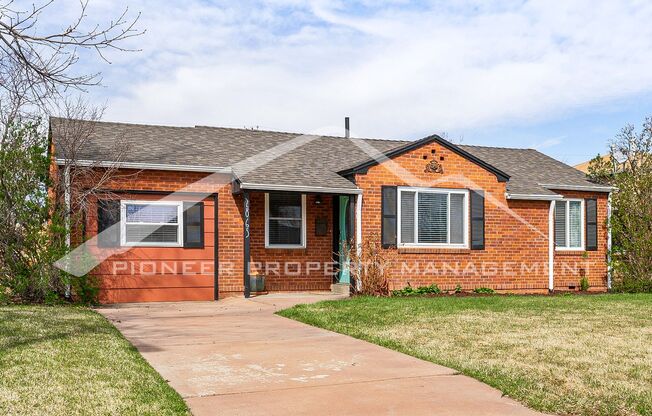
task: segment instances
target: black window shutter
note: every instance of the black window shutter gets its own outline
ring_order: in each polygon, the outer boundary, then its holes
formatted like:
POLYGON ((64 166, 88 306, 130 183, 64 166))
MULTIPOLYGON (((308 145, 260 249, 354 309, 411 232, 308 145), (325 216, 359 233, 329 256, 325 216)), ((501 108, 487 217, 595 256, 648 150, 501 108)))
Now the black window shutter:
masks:
POLYGON ((184 202, 183 211, 183 232, 184 248, 204 248, 204 202, 184 202))
POLYGON ((586 211, 586 251, 597 251, 598 247, 598 232, 597 209, 597 199, 585 199, 586 211))
POLYGON ((397 240, 397 187, 393 186, 382 186, 381 189, 382 196, 381 203, 382 219, 381 226, 382 244, 383 248, 387 248, 396 246, 397 240))
POLYGON ((471 217, 471 250, 485 250, 485 203, 484 190, 470 191, 471 217))
POLYGON ((97 241, 98 247, 116 247, 120 246, 120 200, 98 200, 97 206, 98 230, 98 239, 97 241))

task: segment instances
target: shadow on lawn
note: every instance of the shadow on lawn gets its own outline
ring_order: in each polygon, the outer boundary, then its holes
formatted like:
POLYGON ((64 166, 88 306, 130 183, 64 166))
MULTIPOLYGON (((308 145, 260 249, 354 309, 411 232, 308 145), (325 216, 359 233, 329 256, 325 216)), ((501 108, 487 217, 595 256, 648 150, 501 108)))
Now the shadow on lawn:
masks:
POLYGON ((4 353, 12 349, 17 349, 39 343, 61 340, 92 334, 96 335, 113 333, 115 329, 105 324, 97 317, 86 311, 53 307, 38 306, 33 308, 19 306, 15 307, 0 308, 0 350, 4 353))

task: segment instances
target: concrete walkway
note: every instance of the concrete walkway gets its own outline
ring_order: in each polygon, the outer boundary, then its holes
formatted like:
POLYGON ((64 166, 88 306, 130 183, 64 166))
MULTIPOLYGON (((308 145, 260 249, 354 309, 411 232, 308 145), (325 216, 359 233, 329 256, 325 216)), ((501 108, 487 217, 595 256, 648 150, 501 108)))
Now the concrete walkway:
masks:
POLYGON ((195 415, 450 415, 537 415, 484 384, 445 368, 359 340, 306 325, 274 315, 275 311, 297 304, 329 299, 323 295, 270 295, 249 300, 239 298, 208 302, 134 304, 100 308, 101 312, 135 345, 145 358, 184 398, 195 415))

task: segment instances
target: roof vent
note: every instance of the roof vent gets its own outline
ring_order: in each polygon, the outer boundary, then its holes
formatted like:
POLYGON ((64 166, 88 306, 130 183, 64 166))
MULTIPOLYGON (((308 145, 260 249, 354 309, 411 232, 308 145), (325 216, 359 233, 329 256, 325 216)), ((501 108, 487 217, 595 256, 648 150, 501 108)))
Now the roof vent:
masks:
POLYGON ((346 138, 350 138, 350 121, 349 117, 345 117, 345 136, 346 138))

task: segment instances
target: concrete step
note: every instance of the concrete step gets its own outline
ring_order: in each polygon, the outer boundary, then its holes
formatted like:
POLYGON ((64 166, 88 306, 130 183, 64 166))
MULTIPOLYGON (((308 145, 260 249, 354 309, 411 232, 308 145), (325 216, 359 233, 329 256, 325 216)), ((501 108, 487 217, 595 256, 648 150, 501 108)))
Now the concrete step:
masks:
POLYGON ((331 284, 331 292, 336 295, 350 295, 350 284, 348 283, 334 283, 336 284, 331 284))

